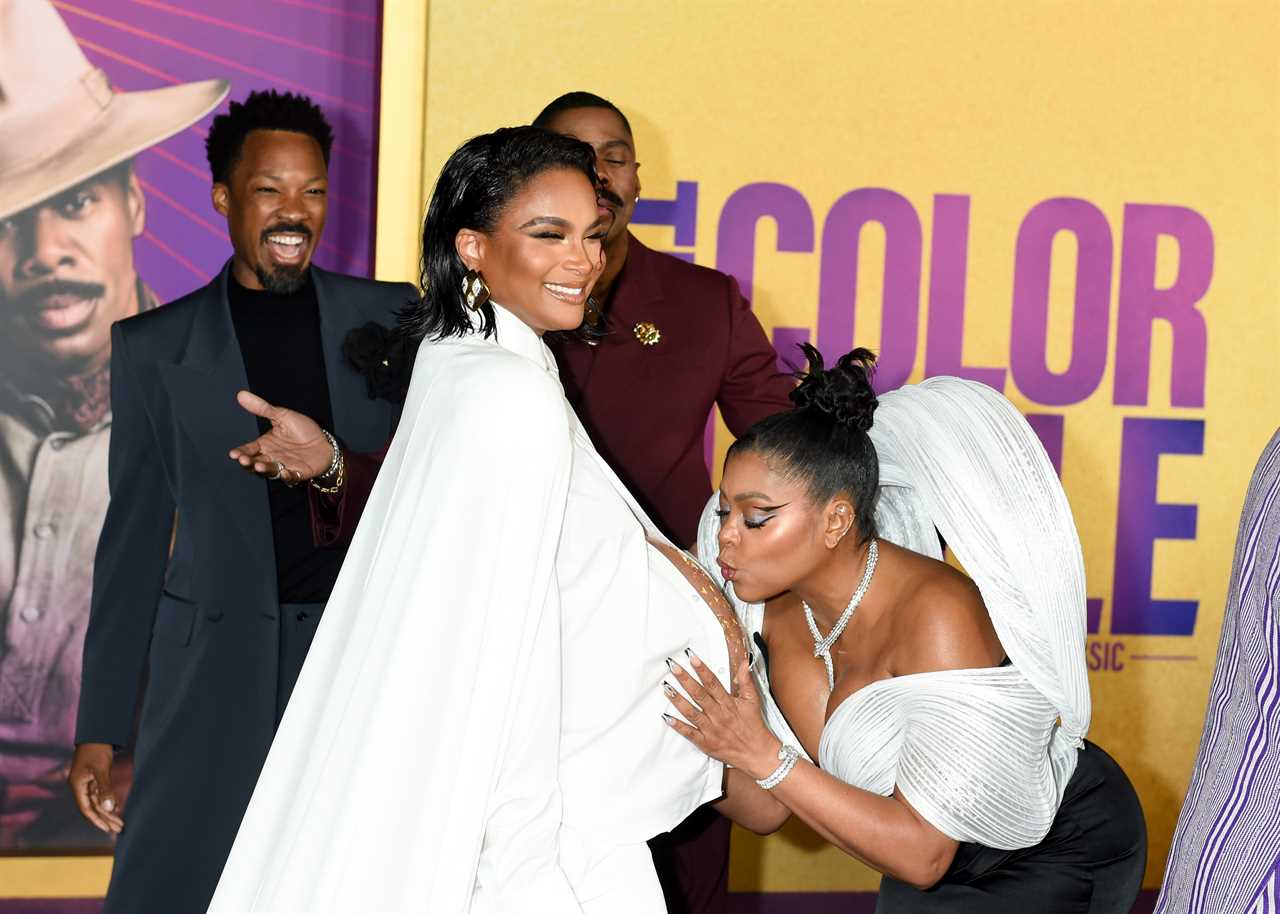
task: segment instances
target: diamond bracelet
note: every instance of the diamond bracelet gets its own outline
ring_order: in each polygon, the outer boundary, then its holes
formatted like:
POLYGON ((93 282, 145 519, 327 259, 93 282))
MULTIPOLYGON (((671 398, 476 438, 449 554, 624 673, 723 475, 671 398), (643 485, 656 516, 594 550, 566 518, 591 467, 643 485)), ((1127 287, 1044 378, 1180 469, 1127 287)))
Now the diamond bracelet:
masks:
POLYGON ((791 771, 795 766, 800 757, 799 750, 791 746, 783 744, 778 753, 779 764, 775 770, 764 779, 759 779, 755 782, 763 789, 771 790, 779 784, 791 771))
POLYGON ((341 458, 341 450, 334 435, 327 430, 321 429, 321 434, 324 436, 331 448, 332 456, 331 463, 327 469, 316 477, 322 479, 332 477, 338 468, 341 458))

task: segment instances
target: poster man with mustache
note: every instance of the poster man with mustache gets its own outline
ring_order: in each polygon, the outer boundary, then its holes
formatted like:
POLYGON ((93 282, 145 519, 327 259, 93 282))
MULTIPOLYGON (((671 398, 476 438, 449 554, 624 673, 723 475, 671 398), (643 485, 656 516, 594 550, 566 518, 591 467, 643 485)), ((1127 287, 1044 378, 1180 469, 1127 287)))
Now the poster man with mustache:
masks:
POLYGON ((226 82, 209 81, 144 92, 114 93, 104 73, 91 67, 53 7, 43 0, 0 1, 0 518, 0 756, 0 848, 78 847, 104 841, 82 822, 65 790, 81 671, 80 648, 88 619, 93 552, 107 507, 107 462, 112 423, 110 396, 110 329, 112 322, 156 307, 155 297, 134 269, 133 243, 145 226, 146 205, 133 165, 134 156, 201 119, 227 94, 226 82))

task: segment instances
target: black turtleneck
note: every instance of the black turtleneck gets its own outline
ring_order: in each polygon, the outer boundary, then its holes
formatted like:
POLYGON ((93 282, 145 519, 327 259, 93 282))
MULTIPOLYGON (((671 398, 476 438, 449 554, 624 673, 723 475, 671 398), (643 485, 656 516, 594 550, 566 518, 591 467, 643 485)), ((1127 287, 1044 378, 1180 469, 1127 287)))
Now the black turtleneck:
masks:
MULTIPOLYGON (((272 404, 291 408, 314 419, 322 428, 334 429, 324 358, 318 303, 311 275, 297 292, 286 295, 247 289, 229 276, 228 293, 231 315, 251 390, 272 404)), ((279 597, 281 603, 318 603, 328 599, 346 551, 344 546, 318 547, 314 544, 306 485, 290 488, 278 482, 268 482, 279 597)), ((259 418, 259 430, 266 433, 270 423, 259 418)))

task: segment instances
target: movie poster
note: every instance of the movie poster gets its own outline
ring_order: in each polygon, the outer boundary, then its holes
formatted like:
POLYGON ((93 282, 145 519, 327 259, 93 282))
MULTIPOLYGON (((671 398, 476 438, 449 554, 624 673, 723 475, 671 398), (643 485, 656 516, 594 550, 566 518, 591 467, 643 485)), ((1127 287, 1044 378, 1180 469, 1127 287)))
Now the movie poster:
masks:
MULTIPOLYGON (((256 89, 305 93, 324 109, 337 134, 330 163, 329 220, 315 262, 328 269, 366 276, 371 269, 378 92, 380 5, 376 0, 251 0, 164 2, 157 0, 0 0, 0 518, 0 852, 103 847, 109 839, 79 818, 65 781, 72 750, 95 547, 107 505, 107 459, 111 426, 109 366, 111 324, 168 302, 210 281, 231 255, 224 220, 212 209, 204 140, 211 117, 256 89)), ((128 763, 116 762, 117 780, 128 781, 128 763)))

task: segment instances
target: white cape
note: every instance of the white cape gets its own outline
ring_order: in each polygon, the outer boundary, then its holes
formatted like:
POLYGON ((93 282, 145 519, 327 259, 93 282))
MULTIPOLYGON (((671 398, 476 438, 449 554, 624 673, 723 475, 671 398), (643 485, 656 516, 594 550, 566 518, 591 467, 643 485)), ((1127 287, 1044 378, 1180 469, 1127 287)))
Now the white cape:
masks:
POLYGON ((571 464, 571 417, 557 380, 546 368, 476 335, 421 346, 401 422, 383 465, 209 909, 216 914, 255 912, 426 912, 454 914, 470 911, 574 912, 579 907, 558 865, 557 737, 560 730, 560 614, 554 566, 571 464), (484 848, 486 830, 500 827, 507 838, 500 847, 484 848))

